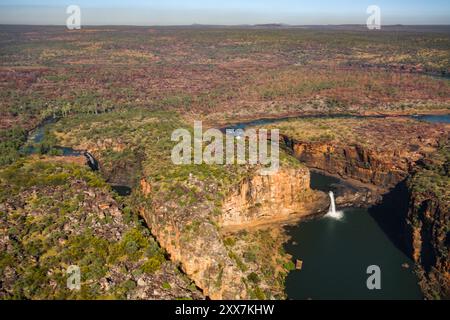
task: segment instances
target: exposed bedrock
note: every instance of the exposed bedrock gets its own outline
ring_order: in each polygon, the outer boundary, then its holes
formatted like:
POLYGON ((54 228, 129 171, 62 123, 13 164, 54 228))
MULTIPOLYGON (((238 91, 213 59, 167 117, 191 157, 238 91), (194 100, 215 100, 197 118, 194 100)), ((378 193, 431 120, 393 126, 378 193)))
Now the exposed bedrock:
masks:
POLYGON ((351 178, 365 183, 369 183, 385 189, 390 188, 406 178, 412 166, 417 159, 409 159, 399 150, 378 151, 367 149, 359 145, 344 145, 316 142, 299 142, 284 136, 285 144, 292 149, 293 155, 309 167, 320 169, 332 174, 336 174, 342 177, 351 178))
POLYGON ((411 175, 407 182, 408 192, 408 209, 406 215, 406 234, 410 252, 419 270, 420 285, 426 298, 431 299, 450 299, 450 187, 450 145, 447 137, 438 152, 421 162, 418 169, 411 175))
POLYGON ((302 142, 283 136, 284 143, 292 152, 294 156, 311 168, 316 168, 343 177, 357 180, 378 187, 376 192, 353 192, 346 188, 336 198, 337 204, 342 206, 353 203, 358 204, 362 200, 375 205, 369 209, 371 213, 390 238, 416 262, 422 290, 427 299, 450 298, 450 238, 449 234, 450 220, 448 184, 449 180, 449 161, 448 142, 436 136, 432 138, 421 138, 421 144, 404 142, 403 148, 389 148, 365 147, 355 144, 316 142, 302 142))
MULTIPOLYGON (((242 280, 244 274, 236 264, 235 260, 231 258, 221 236, 221 227, 243 227, 266 222, 288 219, 294 216, 302 217, 316 213, 329 207, 329 201, 325 194, 310 190, 309 185, 309 171, 306 167, 297 169, 281 169, 275 174, 271 176, 263 176, 256 174, 241 181, 230 193, 224 201, 221 215, 214 214, 214 206, 208 203, 201 203, 189 208, 178 208, 174 201, 159 201, 154 196, 152 208, 143 206, 141 213, 161 245, 169 254, 173 261, 179 263, 183 271, 203 290, 204 294, 212 299, 249 299, 249 294, 242 280)), ((152 187, 144 180, 140 182, 142 193, 148 196, 152 191, 152 187)))
POLYGON ((425 197, 412 192, 410 199, 410 204, 407 219, 407 229, 408 243, 410 244, 411 255, 419 268, 421 281, 420 285, 426 297, 430 299, 435 299, 439 298, 450 299, 450 266, 449 251, 450 241, 448 229, 450 225, 449 204, 444 203, 433 197, 425 197))
POLYGON ((287 219, 292 218, 299 218, 316 214, 326 211, 329 206, 329 199, 327 195, 321 192, 310 190, 310 171, 306 168, 289 169, 280 169, 277 174, 266 176, 258 175, 244 179, 232 193, 226 199, 223 206, 223 213, 219 220, 220 225, 225 226, 242 226, 287 219))

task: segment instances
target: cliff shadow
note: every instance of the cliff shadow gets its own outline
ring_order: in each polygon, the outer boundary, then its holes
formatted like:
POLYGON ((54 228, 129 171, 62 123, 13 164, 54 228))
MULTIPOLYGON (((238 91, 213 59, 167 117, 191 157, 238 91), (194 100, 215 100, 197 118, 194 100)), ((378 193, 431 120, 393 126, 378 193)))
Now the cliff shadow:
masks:
POLYGON ((427 273, 431 272, 433 266, 436 266, 437 258, 435 253, 435 249, 432 244, 435 243, 433 239, 433 227, 431 223, 427 222, 426 213, 430 210, 434 210, 428 206, 432 205, 432 203, 428 201, 423 201, 418 209, 418 216, 422 223, 422 227, 420 228, 421 244, 421 254, 420 261, 422 266, 427 273))
POLYGON ((408 256, 411 257, 411 252, 406 243, 405 235, 406 226, 406 222, 409 206, 409 192, 406 184, 406 180, 403 180, 387 193, 383 195, 380 203, 369 208, 369 213, 388 237, 394 244, 398 248, 408 256))

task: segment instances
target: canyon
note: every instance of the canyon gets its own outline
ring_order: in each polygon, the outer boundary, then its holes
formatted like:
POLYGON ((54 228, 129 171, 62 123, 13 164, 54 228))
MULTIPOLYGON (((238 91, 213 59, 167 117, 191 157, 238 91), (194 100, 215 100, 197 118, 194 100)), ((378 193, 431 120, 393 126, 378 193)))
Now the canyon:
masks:
MULTIPOLYGON (((242 270, 230 256, 222 236, 223 232, 231 231, 277 222, 282 222, 326 212, 329 206, 329 199, 324 193, 311 190, 309 184, 309 170, 304 167, 297 168, 281 168, 276 174, 267 176, 259 175, 256 169, 251 176, 245 178, 236 185, 222 203, 221 210, 214 215, 210 212, 214 209, 204 203, 183 210, 173 202, 158 203, 151 209, 142 209, 141 214, 145 218, 153 233, 161 244, 168 252, 172 260, 180 264, 182 269, 203 291, 205 295, 213 299, 248 299, 250 296, 241 280, 246 277, 246 272, 242 270)), ((147 196, 152 188, 147 182, 141 181, 141 192, 147 196)))
POLYGON ((329 197, 314 186, 317 172, 337 179, 324 181, 335 195, 337 207, 361 218, 361 224, 327 239, 325 232, 339 228, 313 229, 306 242, 298 241, 298 248, 323 242, 322 251, 314 247, 301 272, 307 272, 313 258, 324 255, 324 265, 362 261, 371 241, 378 244, 384 257, 401 268, 403 256, 390 260, 397 247, 414 260, 425 299, 448 298, 449 273, 449 181, 447 152, 449 125, 425 123, 412 115, 448 114, 450 108, 448 75, 450 71, 450 29, 446 27, 387 27, 386 32, 367 33, 357 27, 284 28, 235 27, 88 27, 72 32, 56 26, 1 26, 0 99, 0 194, 5 200, 0 205, 0 247, 0 296, 31 298, 202 299, 289 299, 286 289, 289 276, 296 272, 292 255, 284 247, 289 240, 284 225, 296 225, 304 235, 307 222, 323 222, 318 226, 334 226, 321 216, 329 207, 329 197), (283 164, 276 176, 260 176, 252 166, 173 165, 171 133, 200 120, 209 125, 281 129, 283 164), (64 290, 63 265, 72 261, 94 271, 87 292, 73 295, 64 290), (345 255, 352 243, 361 242, 358 258, 345 255), (374 234, 360 232, 368 223, 380 233, 374 234), (337 240, 352 238, 337 251, 337 240), (60 287, 51 287, 56 273, 60 287), (382 246, 390 246, 392 251, 384 254, 382 246), (27 139, 31 130, 37 139, 27 139), (98 280, 102 290, 94 291, 98 280), (333 261, 326 261, 335 250, 333 261), (82 232, 85 238, 73 237, 82 232))
POLYGON ((448 298, 450 282, 448 257, 449 251, 448 235, 449 219, 448 166, 449 124, 430 124, 404 119, 387 118, 383 119, 341 119, 338 127, 334 128, 335 120, 292 120, 274 125, 281 129, 283 142, 292 155, 308 166, 349 181, 357 181, 354 191, 349 193, 344 190, 337 200, 339 206, 351 206, 374 207, 375 213, 378 206, 383 207, 386 201, 398 202, 391 208, 394 216, 381 218, 388 221, 379 221, 384 225, 394 220, 395 230, 395 237, 401 239, 400 245, 416 263, 417 271, 425 298, 429 299, 448 298), (313 132, 306 132, 311 126, 315 126, 313 132), (364 185, 358 187, 358 182, 364 185))
MULTIPOLYGON (((139 183, 138 210, 153 234, 175 263, 191 278, 207 297, 214 299, 240 299, 252 297, 254 288, 242 282, 253 271, 259 272, 261 262, 249 263, 250 268, 243 268, 239 257, 226 244, 226 235, 230 233, 239 239, 239 231, 253 228, 290 223, 324 214, 329 206, 328 194, 310 189, 310 170, 319 170, 343 179, 336 193, 336 202, 339 207, 371 207, 383 202, 384 196, 420 168, 421 162, 433 157, 439 149, 442 139, 448 132, 448 125, 431 125, 407 119, 359 119, 340 119, 341 126, 330 131, 337 119, 295 120, 266 124, 270 128, 275 126, 281 129, 281 137, 285 152, 296 158, 283 165, 276 175, 260 176, 254 168, 245 168, 225 185, 220 185, 217 180, 208 180, 198 174, 199 167, 184 167, 180 173, 184 178, 176 178, 178 191, 167 191, 168 183, 173 186, 173 180, 155 180, 156 173, 151 148, 138 151, 142 154, 141 161, 132 165, 143 170, 139 183), (296 131, 297 120, 300 125, 314 126, 314 130, 306 137, 296 131), (400 132, 402 139, 393 139, 400 132), (209 195, 222 195, 215 198, 209 195), (327 141, 331 136, 335 140, 327 141)), ((449 209, 442 207, 442 200, 435 199, 425 218, 421 218, 423 227, 412 227, 413 216, 423 217, 411 203, 409 214, 402 212, 400 228, 396 230, 402 237, 419 268, 427 263, 423 257, 436 242, 436 235, 428 236, 431 221, 441 220, 440 227, 444 225, 449 209)), ((99 147, 103 140, 84 138, 82 146, 90 151, 109 172, 120 171, 120 167, 127 167, 127 161, 114 162, 109 159, 108 148, 99 147)), ((432 283, 434 278, 445 278, 448 271, 448 261, 444 258, 435 260, 424 269, 422 286, 426 292, 426 284, 432 283), (431 266, 438 271, 432 273, 431 266)), ((122 135, 118 138, 104 138, 111 145, 120 145, 122 150, 137 138, 122 135)), ((73 146, 80 146, 74 136, 64 136, 65 142, 73 146)), ((269 284, 264 279, 258 286, 269 288, 269 284)), ((434 294, 445 296, 439 285, 434 294)), ((224 169, 229 176, 236 169, 228 167, 224 169)), ((445 239, 439 241, 445 250, 445 239)))

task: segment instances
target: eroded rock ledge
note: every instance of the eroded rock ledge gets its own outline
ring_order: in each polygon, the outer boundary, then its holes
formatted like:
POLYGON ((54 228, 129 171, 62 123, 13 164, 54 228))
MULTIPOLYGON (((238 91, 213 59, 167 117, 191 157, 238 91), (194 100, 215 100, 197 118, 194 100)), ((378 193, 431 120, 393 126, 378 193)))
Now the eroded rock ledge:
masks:
POLYGON ((308 166, 324 170, 332 174, 336 174, 342 177, 347 177, 355 179, 365 183, 370 183, 385 189, 395 186, 399 182, 406 178, 412 164, 419 158, 413 159, 408 159, 402 156, 400 151, 392 150, 382 152, 365 148, 359 145, 350 145, 346 146, 333 143, 313 143, 290 140, 286 139, 291 145, 294 154, 300 161, 305 162, 308 166))
MULTIPOLYGON (((154 198, 152 209, 143 205, 141 212, 162 247, 166 249, 170 256, 172 261, 179 263, 184 272, 203 290, 204 294, 212 299, 248 299, 250 296, 245 283, 246 274, 231 255, 224 244, 221 232, 223 227, 246 227, 256 224, 288 219, 294 216, 299 217, 315 214, 329 206, 328 196, 320 192, 314 191, 309 188, 310 175, 308 168, 281 168, 277 174, 270 176, 263 176, 256 174, 246 178, 237 185, 226 198, 223 204, 222 212, 217 212, 217 208, 207 202, 197 203, 187 208, 180 208, 175 201, 160 201, 154 198)), ((152 189, 147 182, 141 181, 141 190, 147 192, 152 189)))
POLYGON ((393 119, 344 119, 340 120, 326 119, 320 119, 308 122, 307 120, 289 122, 285 125, 281 124, 283 141, 292 152, 294 156, 311 168, 316 168, 345 178, 349 178, 373 185, 385 191, 395 186, 406 178, 415 166, 418 161, 436 151, 440 138, 448 133, 450 126, 446 125, 434 125, 406 119, 391 118, 393 119))
POLYGON ((432 124, 404 119, 346 119, 337 121, 330 119, 294 121, 276 124, 282 129, 283 142, 295 157, 310 167, 322 170, 330 174, 352 179, 375 186, 379 189, 376 193, 363 191, 358 194, 345 194, 336 198, 338 205, 349 203, 361 203, 360 200, 378 202, 377 193, 388 198, 407 180, 409 195, 394 196, 400 207, 388 213, 393 216, 382 218, 399 221, 396 236, 402 235, 410 255, 416 263, 421 287, 426 298, 431 299, 448 298, 450 294, 449 225, 449 156, 448 141, 450 126, 446 124, 432 124), (400 205, 403 201, 407 202, 405 211, 400 205))
POLYGON ((412 174, 407 183, 409 196, 409 207, 406 218, 406 232, 410 253, 418 268, 421 287, 426 299, 450 299, 450 234, 449 230, 450 224, 450 194, 449 189, 450 147, 448 139, 446 143, 436 154, 423 162, 418 170, 412 174))
POLYGON ((243 227, 258 224, 268 223, 279 220, 286 220, 292 218, 299 218, 320 213, 326 210, 329 206, 329 200, 328 196, 321 192, 310 190, 310 171, 306 168, 301 168, 295 169, 291 168, 289 169, 281 169, 277 174, 270 176, 257 175, 246 179, 240 183, 236 189, 229 195, 225 201, 222 209, 223 213, 219 219, 220 225, 224 227, 243 227))

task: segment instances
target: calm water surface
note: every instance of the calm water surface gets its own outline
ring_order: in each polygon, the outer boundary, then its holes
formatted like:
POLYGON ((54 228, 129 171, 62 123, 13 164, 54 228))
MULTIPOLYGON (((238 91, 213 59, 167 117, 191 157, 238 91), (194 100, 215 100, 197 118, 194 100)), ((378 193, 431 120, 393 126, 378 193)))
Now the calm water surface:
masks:
MULTIPOLYGON (((289 299, 421 299, 422 295, 417 284, 417 279, 411 268, 407 269, 401 266, 406 263, 412 267, 413 263, 406 255, 393 244, 366 209, 349 208, 344 210, 344 217, 340 220, 325 217, 299 223, 295 226, 287 227, 288 234, 293 238, 285 245, 285 250, 295 258, 303 260, 303 269, 290 272, 286 282, 286 291, 289 299), (372 291, 367 289, 366 282, 369 276, 366 271, 369 265, 378 265, 381 269, 381 290, 372 291)), ((330 191, 328 186, 340 180, 315 173, 312 176, 312 187, 324 191, 330 191)))

